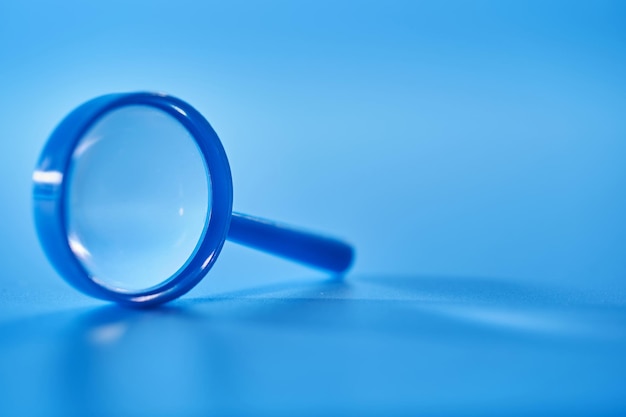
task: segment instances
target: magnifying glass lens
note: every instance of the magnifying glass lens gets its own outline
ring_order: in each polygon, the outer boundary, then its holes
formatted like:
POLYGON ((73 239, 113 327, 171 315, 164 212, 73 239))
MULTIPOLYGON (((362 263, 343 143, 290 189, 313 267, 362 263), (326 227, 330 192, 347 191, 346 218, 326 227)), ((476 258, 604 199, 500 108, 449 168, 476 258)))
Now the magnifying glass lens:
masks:
POLYGON ((196 252, 205 232, 211 208, 210 179, 204 159, 194 139, 182 124, 165 112, 150 106, 133 105, 112 110, 96 121, 80 140, 72 156, 64 202, 66 228, 71 249, 88 274, 99 283, 116 291, 129 292, 144 290, 159 284, 176 274, 196 252))

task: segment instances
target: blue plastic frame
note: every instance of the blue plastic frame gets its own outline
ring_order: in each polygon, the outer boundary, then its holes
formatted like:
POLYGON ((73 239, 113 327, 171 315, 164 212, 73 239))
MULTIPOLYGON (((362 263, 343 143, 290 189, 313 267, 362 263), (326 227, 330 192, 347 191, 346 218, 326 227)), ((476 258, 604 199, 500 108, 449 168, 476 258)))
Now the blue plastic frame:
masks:
POLYGON ((233 241, 337 273, 345 272, 352 263, 354 253, 351 246, 339 240, 300 230, 263 219, 232 212, 233 191, 231 172, 227 157, 219 138, 206 119, 190 105, 175 97, 154 93, 141 92, 105 95, 86 102, 70 113, 54 130, 43 150, 33 176, 34 215, 37 232, 44 251, 54 267, 69 284, 88 295, 130 306, 150 306, 164 303, 181 296, 194 287, 208 272, 216 260, 227 237, 233 241), (211 211, 199 246, 185 266, 161 284, 144 290, 131 292, 106 286, 90 275, 73 253, 69 245, 65 215, 66 176, 70 173, 72 156, 80 140, 93 124, 110 111, 132 105, 150 106, 162 110, 177 120, 188 130, 200 149, 210 176, 211 211))

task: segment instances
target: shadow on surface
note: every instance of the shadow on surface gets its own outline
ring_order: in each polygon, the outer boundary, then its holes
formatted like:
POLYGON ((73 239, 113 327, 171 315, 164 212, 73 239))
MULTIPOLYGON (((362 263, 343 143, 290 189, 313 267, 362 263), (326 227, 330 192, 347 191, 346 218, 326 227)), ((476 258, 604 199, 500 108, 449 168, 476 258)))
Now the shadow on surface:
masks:
POLYGON ((200 298, 188 298, 158 309, 139 311, 112 306, 61 312, 0 325, 1 414, 64 415, 195 415, 211 413, 243 415, 318 414, 342 410, 349 414, 387 414, 395 412, 442 414, 492 409, 504 411, 520 405, 526 413, 533 404, 560 410, 601 410, 623 404, 626 313, 624 305, 604 303, 573 294, 507 282, 482 279, 371 276, 351 279, 276 285, 200 298))

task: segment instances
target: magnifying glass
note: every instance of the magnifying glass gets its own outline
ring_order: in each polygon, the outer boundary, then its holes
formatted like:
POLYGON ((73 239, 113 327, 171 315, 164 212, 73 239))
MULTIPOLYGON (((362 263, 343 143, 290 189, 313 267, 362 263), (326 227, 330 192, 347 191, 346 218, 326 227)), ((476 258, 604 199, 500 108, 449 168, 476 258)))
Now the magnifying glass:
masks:
POLYGON ((232 180, 228 160, 220 140, 206 119, 188 103, 174 97, 160 94, 139 92, 105 95, 84 103, 69 114, 55 129, 45 146, 33 175, 34 218, 40 242, 49 260, 65 280, 77 289, 91 296, 133 306, 148 306, 164 303, 185 294, 205 276, 216 260, 226 239, 338 274, 347 270, 353 261, 353 248, 342 241, 259 218, 232 212, 232 180))

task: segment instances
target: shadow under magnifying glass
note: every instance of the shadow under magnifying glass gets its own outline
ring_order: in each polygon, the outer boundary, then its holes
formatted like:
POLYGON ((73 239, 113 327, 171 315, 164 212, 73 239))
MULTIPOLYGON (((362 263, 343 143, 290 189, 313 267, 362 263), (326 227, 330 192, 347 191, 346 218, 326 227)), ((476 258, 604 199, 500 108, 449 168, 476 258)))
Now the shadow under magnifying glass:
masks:
POLYGON ((197 415, 237 408, 238 392, 246 385, 247 371, 238 361, 240 354, 247 349, 246 333, 263 323, 287 314, 286 305, 253 298, 281 291, 300 294, 300 299, 329 290, 340 291, 348 286, 342 279, 334 279, 315 285, 279 285, 220 295, 211 298, 183 301, 149 310, 133 310, 113 305, 90 310, 77 316, 66 329, 58 362, 56 396, 63 415, 176 415, 183 410, 189 415, 197 415))
POLYGON ((58 392, 67 415, 177 415, 182 410, 191 415, 220 408, 220 402, 229 388, 228 381, 232 374, 227 369, 228 353, 219 339, 219 335, 212 331, 213 323, 210 316, 198 316, 188 309, 177 307, 163 307, 153 310, 130 310, 114 306, 110 306, 84 313, 71 326, 61 353, 58 392))

